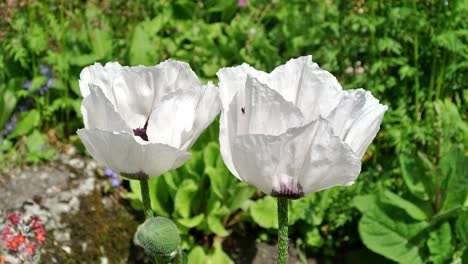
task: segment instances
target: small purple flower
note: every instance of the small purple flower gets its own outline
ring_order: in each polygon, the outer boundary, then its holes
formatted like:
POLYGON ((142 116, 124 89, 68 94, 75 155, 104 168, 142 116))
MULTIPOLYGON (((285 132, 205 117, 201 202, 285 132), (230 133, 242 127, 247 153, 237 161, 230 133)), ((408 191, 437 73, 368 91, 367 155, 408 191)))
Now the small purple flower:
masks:
POLYGON ((248 4, 248 0, 238 0, 238 7, 243 8, 247 6, 248 4))
POLYGON ((17 120, 16 114, 13 114, 10 120, 5 127, 4 132, 3 130, 3 135, 5 135, 5 136, 9 134, 15 129, 17 120))
POLYGON ((52 87, 55 82, 55 78, 51 77, 52 78, 49 78, 46 84, 46 88, 47 87, 49 88, 52 87))
POLYGON ((40 87, 38 91, 41 96, 45 94, 45 92, 50 88, 46 86, 41 86, 43 87, 40 87))
POLYGON ((46 65, 43 65, 41 66, 39 71, 41 75, 49 77, 52 77, 52 69, 51 67, 46 65))
POLYGON ((32 81, 31 80, 27 80, 23 85, 23 88, 29 90, 30 90, 30 88, 32 81))
POLYGON ((120 181, 118 175, 110 169, 108 168, 106 168, 105 171, 105 175, 112 178, 112 187, 118 187, 120 185, 120 181))

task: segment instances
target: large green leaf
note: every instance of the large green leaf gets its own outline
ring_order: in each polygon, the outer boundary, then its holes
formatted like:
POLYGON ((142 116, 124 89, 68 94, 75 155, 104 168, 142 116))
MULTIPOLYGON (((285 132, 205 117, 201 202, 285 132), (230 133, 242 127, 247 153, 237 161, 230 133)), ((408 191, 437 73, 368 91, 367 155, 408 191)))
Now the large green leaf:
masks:
POLYGON ((426 161, 421 155, 417 155, 403 153, 399 155, 399 159, 403 178, 411 193, 420 199, 427 201, 432 197, 434 192, 433 189, 432 177, 431 175, 432 169, 431 164, 426 161))
POLYGON ((359 223, 359 234, 364 244, 371 250, 388 258, 401 263, 423 263, 419 250, 419 242, 417 238, 418 234, 428 227, 429 223, 422 221, 414 221, 405 214, 388 206, 384 210, 380 208, 374 209, 365 213, 359 223))
POLYGON ((191 206, 197 190, 198 190, 198 186, 197 185, 193 180, 188 179, 183 182, 176 194, 174 204, 175 202, 175 212, 180 216, 184 218, 189 218, 191 214, 191 206))
POLYGON ((448 222, 444 222, 440 227, 433 231, 429 235, 429 239, 427 240, 427 244, 430 254, 429 259, 435 264, 439 264, 446 263, 451 257, 453 253, 452 239, 451 234, 450 224, 448 222))
POLYGON ((468 211, 466 210, 461 213, 456 222, 456 233, 457 237, 464 245, 468 245, 468 211))
POLYGON ((276 198, 270 196, 266 196, 261 199, 256 201, 250 208, 250 212, 253 219, 258 225, 264 228, 278 228, 277 209, 277 203, 276 198))
POLYGON ((414 204, 389 191, 384 191, 382 197, 381 201, 388 204, 392 205, 404 210, 409 216, 416 220, 426 220, 427 216, 424 211, 414 204))
POLYGON ((441 158, 439 165, 442 175, 446 178, 447 186, 445 192, 445 196, 442 203, 441 210, 449 210, 452 208, 459 206, 468 206, 468 157, 464 153, 464 148, 460 145, 453 145, 452 149, 441 158))

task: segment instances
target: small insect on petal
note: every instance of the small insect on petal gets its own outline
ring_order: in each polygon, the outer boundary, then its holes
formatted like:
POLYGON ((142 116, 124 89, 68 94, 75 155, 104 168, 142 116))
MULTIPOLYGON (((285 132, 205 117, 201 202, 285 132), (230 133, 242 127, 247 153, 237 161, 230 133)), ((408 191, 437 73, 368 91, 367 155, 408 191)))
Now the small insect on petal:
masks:
POLYGON ((243 115, 245 115, 245 107, 241 107, 242 116, 243 115))

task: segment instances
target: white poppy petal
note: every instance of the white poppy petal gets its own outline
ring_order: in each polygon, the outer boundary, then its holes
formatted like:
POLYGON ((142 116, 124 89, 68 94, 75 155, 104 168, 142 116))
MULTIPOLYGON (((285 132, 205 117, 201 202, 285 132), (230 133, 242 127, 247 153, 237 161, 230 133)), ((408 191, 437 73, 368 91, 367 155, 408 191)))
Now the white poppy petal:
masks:
POLYGON ((119 75, 114 78, 112 85, 112 89, 115 100, 115 105, 118 112, 126 122, 131 129, 139 128, 144 126, 153 106, 155 90, 147 80, 144 73, 139 73, 138 71, 122 70, 119 75))
POLYGON ((214 118, 218 115, 220 111, 221 103, 219 97, 218 89, 214 86, 212 82, 208 82, 208 84, 202 86, 200 91, 201 95, 196 107, 195 118, 191 132, 192 132, 189 137, 185 139, 181 148, 185 150, 190 148, 192 146, 203 131, 205 129, 213 122, 214 118))
POLYGON ((233 162, 240 179, 255 186, 268 194, 297 198, 309 192, 317 191, 334 186, 350 184, 358 175, 360 170, 360 162, 349 147, 337 137, 333 135, 327 121, 322 118, 305 126, 291 129, 279 136, 257 135, 248 135, 236 137, 232 146, 232 156, 233 162))
POLYGON ((76 132, 92 157, 115 172, 122 174, 130 175, 126 177, 141 178, 143 174, 149 177, 153 177, 161 175, 169 170, 174 169, 180 166, 191 157, 190 153, 174 148, 165 144, 138 142, 134 136, 126 133, 114 133, 95 129, 91 130, 81 129, 76 132))
POLYGON ((380 127, 384 114, 388 107, 380 104, 378 100, 373 97, 371 93, 362 89, 344 91, 344 95, 339 104, 330 114, 327 118, 331 124, 334 133, 350 146, 359 158, 362 158, 366 150, 376 135, 380 127))
POLYGON ((225 164, 232 174, 240 180, 242 180, 239 175, 233 163, 232 156, 232 152, 231 147, 233 143, 233 139, 236 134, 236 125, 237 121, 232 120, 237 117, 237 115, 233 115, 229 113, 221 112, 220 120, 219 141, 220 146, 220 150, 223 160, 225 164))
POLYGON ((308 154, 306 156, 302 174, 302 178, 300 181, 304 187, 304 193, 315 192, 337 186, 347 186, 352 184, 359 175, 361 168, 360 158, 356 156, 352 149, 339 138, 334 135, 329 123, 324 119, 320 118, 316 123, 315 134, 312 141, 310 142, 308 154))
POLYGON ((100 87, 107 98, 115 106, 114 96, 112 90, 112 83, 114 79, 119 73, 123 67, 119 63, 115 62, 110 62, 103 66, 99 63, 86 67, 81 71, 80 75, 79 84, 81 93, 84 98, 90 94, 89 87, 90 84, 100 87))
POLYGON ((304 115, 306 123, 316 120, 321 116, 323 117, 329 114, 338 104, 342 96, 342 87, 334 76, 330 73, 324 70, 320 69, 316 63, 305 63, 297 92, 295 102, 296 107, 298 107, 304 115))
POLYGON ((290 60, 283 65, 277 67, 270 73, 268 81, 268 86, 276 91, 282 95, 284 99, 295 104, 297 99, 298 90, 301 88, 303 79, 305 74, 308 74, 308 70, 306 66, 312 64, 312 56, 309 55, 290 60))
POLYGON ((149 141, 153 143, 162 143, 167 144, 176 148, 181 148, 192 133, 192 129, 194 124, 197 105, 199 101, 200 95, 199 91, 193 90, 178 90, 163 97, 158 106, 154 109, 149 118, 148 123, 147 133, 149 141))
POLYGON ((260 71, 258 71, 246 63, 243 63, 242 65, 234 67, 230 67, 222 68, 218 70, 217 74, 219 81, 219 95, 224 109, 228 108, 236 93, 240 90, 244 90, 247 78, 247 74, 248 75, 252 76, 261 81, 265 83, 267 78, 267 73, 260 71))
POLYGON ((118 113, 114 110, 114 106, 112 104, 105 96, 102 90, 98 87, 92 84, 89 84, 89 95, 84 98, 82 102, 81 109, 85 126, 88 129, 93 129, 95 128, 103 130, 110 131, 123 132, 132 133, 132 129, 128 127, 118 113))
MULTIPOLYGON (((278 135, 290 128, 300 126, 303 120, 303 116, 300 110, 296 108, 293 104, 287 101, 276 91, 261 83, 255 78, 249 75, 246 82, 245 91, 245 98, 243 95, 242 90, 238 92, 236 96, 238 109, 236 109, 238 125, 237 135, 248 134, 261 134, 278 135)), ((233 108, 231 113, 234 113, 233 108)))

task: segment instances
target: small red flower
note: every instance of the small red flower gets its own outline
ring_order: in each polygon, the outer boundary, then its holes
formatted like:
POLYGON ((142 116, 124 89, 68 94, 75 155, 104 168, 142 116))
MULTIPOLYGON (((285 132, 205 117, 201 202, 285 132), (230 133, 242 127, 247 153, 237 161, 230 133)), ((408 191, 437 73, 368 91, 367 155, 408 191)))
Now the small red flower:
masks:
POLYGON ((19 214, 14 213, 10 213, 8 216, 8 218, 11 224, 15 226, 17 226, 17 225, 21 219, 21 215, 19 214))
POLYGON ((16 239, 12 237, 8 239, 7 239, 5 243, 5 247, 10 250, 13 251, 17 251, 18 247, 18 244, 16 240, 14 240, 16 239))
POLYGON ((11 233, 10 229, 6 226, 2 229, 2 232, 0 236, 2 240, 5 240, 9 235, 10 237, 11 233))
POLYGON ((20 233, 15 237, 15 241, 20 245, 24 243, 26 239, 26 237, 20 233))
POLYGON ((31 216, 30 218, 31 224, 35 225, 33 224, 40 222, 40 218, 39 217, 34 215, 35 216, 31 216))
POLYGON ((46 236, 45 238, 45 232, 42 228, 40 229, 36 229, 35 237, 39 244, 42 244, 45 240, 46 236))
POLYGON ((34 253, 36 249, 35 244, 33 243, 28 243, 25 245, 24 254, 25 254, 29 256, 32 256, 34 253))

